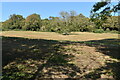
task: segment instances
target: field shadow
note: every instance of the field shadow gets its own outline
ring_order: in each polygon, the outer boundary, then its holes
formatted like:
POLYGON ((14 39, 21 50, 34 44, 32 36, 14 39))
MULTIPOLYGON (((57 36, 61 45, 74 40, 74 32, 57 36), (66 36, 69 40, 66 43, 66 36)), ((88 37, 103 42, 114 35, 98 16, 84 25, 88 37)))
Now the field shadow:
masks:
MULTIPOLYGON (((3 80, 15 79, 18 80, 29 80, 27 79, 33 80, 46 79, 64 78, 68 79, 75 78, 80 78, 80 76, 76 74, 81 73, 81 72, 79 67, 71 63, 69 63, 74 57, 74 55, 69 55, 64 53, 65 51, 64 47, 63 46, 74 44, 85 45, 92 47, 95 47, 97 52, 100 52, 114 59, 120 60, 120 56, 119 49, 120 48, 119 39, 111 39, 95 40, 79 42, 65 41, 60 42, 55 40, 34 39, 21 38, 13 37, 3 37, 2 40, 2 53, 3 71, 3 80)), ((87 78, 96 79, 100 78, 102 74, 106 74, 107 72, 103 72, 104 70, 108 71, 110 70, 113 72, 111 73, 108 72, 111 76, 112 74, 116 80, 120 78, 120 73, 119 75, 120 69, 120 62, 116 62, 110 61, 108 62, 106 62, 106 66, 101 67, 95 70, 94 71, 82 76, 81 78, 87 78)))
POLYGON ((96 51, 99 52, 100 52, 112 58, 113 59, 119 60, 117 61, 106 61, 106 65, 105 63, 106 66, 101 67, 95 70, 94 71, 87 74, 81 77, 93 79, 97 79, 101 77, 101 75, 108 74, 109 76, 110 77, 106 76, 104 76, 110 78, 111 74, 116 80, 119 80, 120 78, 120 39, 103 39, 101 40, 94 40, 86 41, 78 42, 80 41, 76 42, 70 42, 68 41, 65 43, 69 44, 86 45, 91 47, 95 47, 96 51), (105 71, 107 72, 104 72, 105 71))
POLYGON ((73 77, 77 76, 77 73, 80 73, 80 68, 75 65, 71 63, 69 63, 74 56, 75 55, 71 55, 65 54, 64 53, 63 43, 62 45, 61 42, 53 40, 35 39, 20 38, 16 37, 2 37, 2 60, 3 66, 2 64, 3 70, 3 80, 11 80, 9 79, 16 80, 29 80, 27 79, 33 80, 37 80, 40 78, 59 78, 60 76, 58 75, 62 75, 61 77, 72 78, 73 77), (55 76, 52 76, 53 75, 55 76))
POLYGON ((100 52, 112 58, 113 59, 119 60, 117 61, 108 61, 106 62, 106 66, 100 68, 95 70, 95 71, 84 76, 90 77, 90 75, 94 78, 98 77, 99 75, 99 78, 102 73, 103 75, 106 74, 106 73, 101 71, 107 70, 105 71, 109 71, 111 72, 107 72, 107 73, 110 77, 111 75, 115 78, 113 79, 119 80, 120 78, 120 39, 105 39, 101 40, 94 40, 86 42, 87 43, 94 43, 92 44, 85 44, 92 47, 96 47, 96 51, 100 52))
POLYGON ((100 40, 96 40, 82 41, 64 41, 63 43, 64 45, 75 44, 84 45, 92 47, 95 47, 96 49, 96 51, 100 52, 111 57, 116 59, 120 59, 120 55, 119 50, 120 52, 119 47, 120 49, 120 39, 104 39, 100 40))
POLYGON ((104 39, 100 40, 94 40, 88 41, 87 40, 86 45, 93 47, 97 47, 96 48, 97 51, 109 56, 116 59, 120 59, 120 55, 119 50, 120 52, 119 48, 120 50, 120 39, 104 39), (88 43, 88 44, 87 45, 87 43, 88 43), (89 45, 89 43, 90 43, 90 44, 89 45))

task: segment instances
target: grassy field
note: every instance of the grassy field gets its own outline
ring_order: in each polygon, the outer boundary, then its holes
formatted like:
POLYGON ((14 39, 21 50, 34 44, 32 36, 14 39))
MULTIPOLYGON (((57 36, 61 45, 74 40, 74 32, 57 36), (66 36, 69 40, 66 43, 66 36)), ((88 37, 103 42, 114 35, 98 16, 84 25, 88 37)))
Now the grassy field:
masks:
POLYGON ((99 33, 95 33, 83 32, 72 32, 71 35, 67 35, 66 37, 66 35, 62 35, 54 32, 41 32, 27 31, 4 31, 3 30, 2 35, 6 36, 15 37, 21 37, 35 39, 40 39, 55 40, 62 40, 77 41, 83 41, 96 40, 107 39, 112 38, 116 38, 117 39, 118 38, 118 34, 106 33, 101 33, 103 34, 99 33))
POLYGON ((66 79, 73 78, 87 78, 96 79, 103 78, 116 79, 116 80, 120 78, 120 73, 119 75, 120 69, 120 56, 119 52, 120 44, 120 39, 118 38, 118 34, 104 33, 100 34, 98 33, 78 32, 74 32, 69 35, 62 35, 52 32, 42 32, 22 31, 3 31, 1 35, 2 36, 2 54, 3 60, 2 58, 3 64, 3 80, 11 80, 9 79, 16 80, 40 80, 51 78, 68 78, 66 79))

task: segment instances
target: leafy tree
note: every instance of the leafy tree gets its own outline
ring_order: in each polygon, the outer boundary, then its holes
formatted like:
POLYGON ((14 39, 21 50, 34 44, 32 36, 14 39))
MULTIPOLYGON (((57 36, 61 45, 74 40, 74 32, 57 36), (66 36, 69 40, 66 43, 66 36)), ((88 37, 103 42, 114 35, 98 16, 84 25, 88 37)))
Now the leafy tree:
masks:
POLYGON ((112 6, 112 4, 110 0, 102 0, 101 2, 98 2, 97 3, 93 5, 93 7, 91 11, 91 19, 95 23, 97 29, 97 28, 100 29, 100 28, 103 28, 103 24, 106 23, 107 19, 112 16, 111 14, 113 12, 115 13, 118 12, 118 10, 120 10, 120 2, 119 1, 117 5, 114 5, 112 6), (103 9, 102 9, 103 8, 103 9), (102 10, 101 9, 102 9, 102 10))
POLYGON ((9 16, 11 17, 10 18, 4 22, 2 26, 4 30, 5 29, 21 29, 24 24, 24 19, 22 15, 18 15, 14 14, 9 16))
POLYGON ((103 24, 103 28, 104 30, 108 30, 109 28, 110 31, 114 30, 118 31, 119 29, 119 21, 118 23, 119 19, 118 21, 118 16, 112 16, 107 19, 106 23, 103 24))
POLYGON ((37 31, 40 30, 41 26, 41 19, 39 14, 31 14, 33 15, 29 15, 25 20, 25 25, 23 27, 24 31, 25 30, 37 31))
POLYGON ((41 31, 50 31, 49 26, 50 22, 49 19, 45 18, 47 19, 43 19, 41 20, 42 26, 41 27, 41 31))
POLYGON ((63 21, 67 21, 69 17, 69 13, 65 11, 61 11, 60 14, 61 17, 63 21))

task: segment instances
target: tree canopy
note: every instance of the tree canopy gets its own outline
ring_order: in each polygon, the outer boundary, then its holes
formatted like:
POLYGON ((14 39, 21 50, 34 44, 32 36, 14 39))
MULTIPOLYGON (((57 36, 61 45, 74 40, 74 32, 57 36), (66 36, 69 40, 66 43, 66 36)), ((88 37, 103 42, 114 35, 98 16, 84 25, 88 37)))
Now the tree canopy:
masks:
POLYGON ((56 32, 61 33, 66 33, 78 31, 84 32, 86 31, 91 32, 95 32, 112 31, 117 31, 119 30, 119 26, 118 17, 120 16, 113 16, 112 13, 115 13, 119 11, 120 9, 120 2, 117 3, 119 4, 113 5, 112 4, 110 0, 103 0, 103 1, 95 3, 93 6, 93 7, 90 12, 91 13, 90 18, 87 17, 82 14, 83 13, 78 14, 74 11, 68 11, 70 12, 64 11, 62 11, 58 14, 61 16, 57 17, 49 16, 49 18, 43 19, 41 19, 40 15, 35 13, 30 15, 25 18, 24 19, 22 15, 15 15, 17 14, 10 15, 9 19, 3 22, 2 23, 2 30, 19 30, 42 31, 56 32))
POLYGON ((113 15, 111 14, 114 13, 119 12, 120 8, 120 0, 116 5, 112 5, 112 4, 111 0, 102 0, 101 2, 97 2, 97 3, 93 5, 93 7, 91 11, 91 15, 90 16, 92 21, 95 23, 97 28, 99 29, 104 27, 106 25, 103 25, 109 21, 107 21, 108 19, 109 18, 113 15))

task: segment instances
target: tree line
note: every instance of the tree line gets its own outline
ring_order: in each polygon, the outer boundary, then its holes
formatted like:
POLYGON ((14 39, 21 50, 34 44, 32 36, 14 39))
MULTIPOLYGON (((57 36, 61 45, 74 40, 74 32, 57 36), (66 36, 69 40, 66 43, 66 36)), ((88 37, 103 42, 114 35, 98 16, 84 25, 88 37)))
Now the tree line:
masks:
POLYGON ((119 24, 118 19, 120 16, 112 16, 111 13, 113 12, 117 12, 117 10, 119 10, 120 6, 119 8, 120 3, 119 3, 112 8, 109 6, 105 7, 101 12, 99 11, 101 8, 109 4, 110 4, 109 0, 106 1, 102 1, 95 4, 92 9, 91 12, 90 18, 86 17, 82 14, 78 14, 74 11, 68 11, 70 12, 62 11, 59 13, 61 17, 56 17, 50 16, 50 17, 42 20, 40 15, 35 13, 30 15, 25 18, 21 15, 15 15, 17 14, 10 15, 10 18, 2 23, 2 30, 18 30, 33 31, 37 31, 54 32, 62 33, 77 32, 104 32, 115 31, 115 32, 119 31, 119 24), (96 12, 98 11, 100 12, 96 12))

